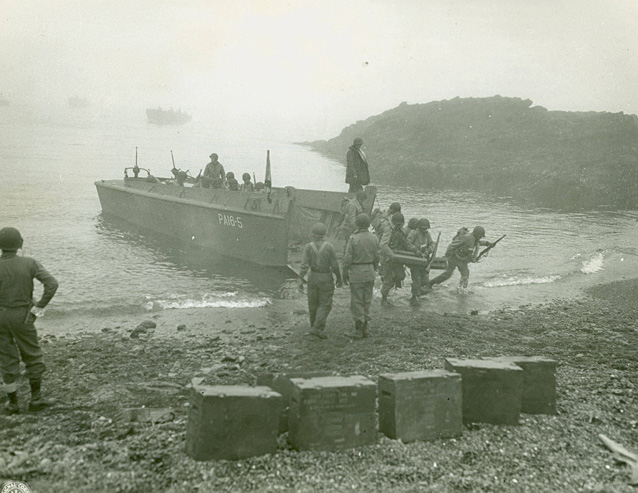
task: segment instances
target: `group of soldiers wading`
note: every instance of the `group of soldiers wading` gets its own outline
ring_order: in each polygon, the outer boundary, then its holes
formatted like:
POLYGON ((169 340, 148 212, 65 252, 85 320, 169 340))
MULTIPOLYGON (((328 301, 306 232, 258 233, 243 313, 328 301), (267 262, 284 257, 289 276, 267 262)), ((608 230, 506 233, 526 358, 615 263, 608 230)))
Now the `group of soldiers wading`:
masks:
POLYGON ((304 277, 308 272, 307 292, 310 321, 310 334, 324 340, 326 321, 331 309, 335 286, 349 285, 351 294, 350 309, 355 322, 354 330, 345 335, 358 340, 367 337, 370 325, 370 311, 376 275, 379 271, 382 282, 381 291, 381 305, 392 306, 389 296, 391 289, 400 287, 406 276, 405 254, 426 260, 409 264, 412 282, 410 304, 418 307, 421 303, 419 298, 429 292, 433 286, 449 279, 456 268, 461 274, 460 287, 467 288, 469 278, 469 263, 476 261, 480 244, 491 247, 494 243, 484 240, 485 230, 479 225, 471 231, 464 227, 459 230, 445 252, 446 268, 442 274, 429 281, 429 266, 435 253, 435 244, 431 237, 429 220, 425 218, 412 218, 406 226, 399 202, 392 203, 386 212, 377 210, 372 213, 372 219, 364 212, 365 192, 360 189, 345 207, 343 222, 339 229, 343 238, 347 238, 341 269, 333 245, 325 239, 327 229, 323 223, 316 223, 312 229, 312 241, 305 246, 298 282, 299 289, 303 291, 304 277))

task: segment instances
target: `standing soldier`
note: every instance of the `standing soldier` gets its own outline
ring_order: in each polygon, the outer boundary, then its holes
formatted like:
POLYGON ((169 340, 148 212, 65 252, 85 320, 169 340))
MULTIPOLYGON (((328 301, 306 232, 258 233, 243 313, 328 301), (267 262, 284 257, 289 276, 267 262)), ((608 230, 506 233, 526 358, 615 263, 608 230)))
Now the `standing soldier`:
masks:
MULTIPOLYGON (((206 165, 201 182, 204 188, 208 188, 213 184, 217 185, 220 181, 222 185, 225 183, 226 177, 225 171, 223 166, 218 160, 218 156, 215 152, 209 155, 211 161, 206 165)), ((214 188, 222 188, 219 186, 214 186, 214 188)))
POLYGON ((363 140, 359 137, 354 139, 353 144, 349 149, 346 156, 347 163, 346 170, 346 177, 345 182, 349 184, 349 193, 354 193, 358 191, 363 190, 363 186, 370 184, 370 178, 367 158, 364 152, 361 148, 363 144, 363 140))
POLYGON ((373 233, 369 232, 370 220, 368 214, 362 213, 357 216, 355 221, 357 230, 348 241, 343 262, 343 278, 349 283, 351 295, 351 312, 355 321, 355 333, 350 336, 356 338, 367 337, 370 318, 370 310, 376 273, 380 261, 379 246, 379 240, 373 233))
POLYGON ((334 291, 333 273, 336 277, 337 287, 342 287, 342 282, 337 258, 333 245, 324 240, 327 230, 323 223, 316 223, 312 229, 313 241, 306 245, 299 275, 298 288, 303 292, 303 279, 306 273, 310 270, 308 281, 307 293, 310 322, 310 334, 322 339, 327 337, 324 332, 327 318, 331 310, 334 291))
MULTIPOLYGON (((394 287, 401 287, 401 283, 405 277, 405 269, 403 264, 394 260, 394 251, 400 250, 417 253, 417 249, 409 243, 403 231, 403 227, 405 222, 404 216, 400 213, 395 213, 391 218, 392 228, 384 232, 383 236, 380 243, 382 264, 381 269, 382 281, 383 281, 381 290, 382 298, 382 305, 389 306, 393 305, 388 299, 389 291, 394 287)), ((416 306, 420 305, 418 298, 412 297, 410 301, 412 305, 416 306)))
POLYGON ((357 216, 364 212, 363 204, 367 198, 366 192, 361 190, 361 191, 356 192, 355 196, 348 201, 345 207, 343 220, 339 228, 342 236, 341 237, 346 240, 346 245, 349 237, 354 233, 357 228, 355 222, 357 216))
POLYGON ((53 404, 51 400, 44 399, 41 394, 41 378, 46 369, 43 360, 43 353, 40 347, 34 322, 36 318, 42 315, 45 307, 54 295, 58 286, 56 279, 47 272, 39 262, 31 258, 17 255, 17 250, 22 248, 23 240, 18 230, 11 227, 0 228, 0 248, 2 252, 0 259, 0 368, 8 397, 8 402, 5 406, 5 411, 9 414, 15 414, 19 412, 17 392, 17 381, 20 375, 20 357, 26 366, 26 375, 29 380, 31 390, 30 411, 36 411, 53 404), (33 302, 34 277, 44 285, 43 293, 39 301, 33 302))
POLYGON ((447 268, 443 273, 429 282, 429 287, 444 282, 450 278, 457 267, 462 277, 459 284, 461 288, 467 288, 470 274, 468 263, 475 261, 478 254, 479 245, 483 245, 492 246, 491 242, 482 239, 485 235, 485 229, 480 226, 476 226, 471 234, 467 228, 461 228, 448 247, 446 251, 445 256, 447 263, 447 268))
MULTIPOLYGON (((430 224, 428 219, 423 218, 418 220, 417 228, 409 233, 408 238, 409 243, 413 245, 425 258, 429 258, 432 254, 434 249, 434 243, 429 232, 430 224)), ((412 282, 411 288, 412 290, 412 298, 417 297, 424 293, 421 290, 426 288, 429 282, 427 269, 423 266, 415 266, 410 267, 412 282)))

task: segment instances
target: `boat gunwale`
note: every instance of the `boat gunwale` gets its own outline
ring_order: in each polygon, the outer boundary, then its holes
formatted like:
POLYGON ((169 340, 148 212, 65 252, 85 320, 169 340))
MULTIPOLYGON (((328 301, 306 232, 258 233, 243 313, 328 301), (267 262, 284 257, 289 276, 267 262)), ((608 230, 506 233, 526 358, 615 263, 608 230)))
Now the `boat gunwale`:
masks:
MULTIPOLYGON (((94 182, 95 187, 100 186, 127 193, 131 193, 144 196, 158 200, 165 200, 176 203, 194 205, 215 210, 222 210, 222 211, 246 214, 253 216, 263 217, 275 220, 287 220, 293 208, 289 207, 286 213, 280 215, 261 212, 244 209, 232 208, 226 206, 213 204, 187 198, 177 197, 155 194, 151 192, 136 189, 132 187, 119 186, 104 180, 94 182)), ((112 180, 120 182, 120 180, 112 180)))

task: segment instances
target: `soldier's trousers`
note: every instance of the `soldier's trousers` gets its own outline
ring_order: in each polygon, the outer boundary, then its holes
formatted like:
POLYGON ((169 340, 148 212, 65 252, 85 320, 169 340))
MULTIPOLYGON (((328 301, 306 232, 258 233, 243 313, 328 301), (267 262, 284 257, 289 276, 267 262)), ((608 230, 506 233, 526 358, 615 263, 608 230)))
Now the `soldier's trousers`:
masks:
POLYGON ((373 294, 374 280, 370 281, 354 283, 350 281, 351 302, 350 306, 352 315, 355 321, 368 322, 370 321, 370 308, 373 294))
POLYGON ((411 279, 412 279, 411 286, 411 293, 413 297, 418 297, 421 293, 421 288, 428 283, 428 274, 426 268, 421 266, 417 266, 413 267, 410 267, 411 279))
POLYGON ((0 368, 5 386, 5 392, 14 392, 17 388, 17 381, 20 375, 20 357, 26 366, 26 375, 30 380, 39 379, 46 369, 43 360, 43 353, 39 344, 35 326, 32 321, 26 322, 25 320, 29 312, 27 308, 0 308, 0 368))
POLYGON ((381 293, 383 298, 387 297, 391 289, 395 287, 400 288, 402 282, 405 278, 405 269, 403 264, 395 263, 389 263, 382 266, 381 270, 382 274, 382 282, 381 293))
POLYGON ((334 281, 331 273, 319 273, 311 272, 308 281, 307 291, 310 325, 312 330, 323 331, 325 328, 327 318, 332 308, 332 303, 334 291, 334 281))
POLYGON ((470 273, 467 261, 459 259, 454 256, 447 258, 447 268, 442 274, 433 279, 430 283, 432 285, 441 283, 449 279, 452 275, 457 267, 461 275, 461 277, 459 285, 464 288, 467 288, 469 279, 470 273))

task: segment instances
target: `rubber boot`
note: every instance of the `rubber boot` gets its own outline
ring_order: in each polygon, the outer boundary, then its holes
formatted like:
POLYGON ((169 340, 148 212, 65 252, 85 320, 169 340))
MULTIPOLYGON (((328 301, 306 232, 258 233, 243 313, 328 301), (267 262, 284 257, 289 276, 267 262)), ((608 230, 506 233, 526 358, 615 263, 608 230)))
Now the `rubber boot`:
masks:
POLYGON ((38 411, 52 406, 56 404, 56 401, 52 399, 45 399, 41 394, 41 380, 37 379, 30 380, 31 394, 31 398, 29 404, 29 412, 38 411))

